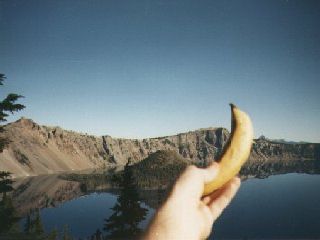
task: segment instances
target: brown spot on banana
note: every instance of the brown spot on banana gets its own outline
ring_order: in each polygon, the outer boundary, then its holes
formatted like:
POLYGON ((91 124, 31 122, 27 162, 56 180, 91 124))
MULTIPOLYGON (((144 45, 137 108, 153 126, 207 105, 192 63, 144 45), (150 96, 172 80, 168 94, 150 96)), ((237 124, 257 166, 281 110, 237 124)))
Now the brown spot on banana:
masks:
POLYGON ((220 163, 219 172, 216 178, 211 182, 205 184, 204 189, 203 196, 207 195, 220 188, 238 174, 242 166, 247 160, 250 154, 251 149, 253 141, 253 128, 252 123, 249 116, 234 105, 230 103, 231 109, 231 134, 227 142, 222 151, 220 158, 216 161, 220 163))

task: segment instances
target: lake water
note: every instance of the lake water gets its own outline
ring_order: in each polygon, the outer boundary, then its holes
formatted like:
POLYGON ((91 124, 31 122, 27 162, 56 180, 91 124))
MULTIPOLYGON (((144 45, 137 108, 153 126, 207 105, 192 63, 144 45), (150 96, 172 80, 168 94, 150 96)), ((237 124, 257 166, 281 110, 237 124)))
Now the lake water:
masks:
MULTIPOLYGON (((290 174, 277 175, 262 179, 251 179, 244 181, 236 197, 230 205, 215 224, 213 229, 213 233, 210 239, 239 238, 244 239, 269 238, 320 238, 320 175, 298 174, 292 173, 290 174)), ((41 221, 45 231, 48 232, 55 228, 61 231, 67 224, 72 237, 85 239, 93 235, 98 229, 104 235, 109 233, 104 229, 106 223, 114 212, 111 208, 119 201, 119 195, 122 192, 106 191, 92 192, 83 196, 77 196, 71 200, 60 203, 56 207, 44 208, 40 210, 41 221)), ((146 226, 154 213, 157 201, 156 199, 159 193, 156 191, 143 191, 143 201, 139 202, 138 217, 134 220, 145 219, 138 223, 135 227, 143 230, 146 226)), ((25 226, 26 222, 26 218, 22 218, 19 223, 21 227, 25 226)))
POLYGON ((270 177, 265 179, 251 179, 243 183, 236 197, 230 206, 223 214, 214 227, 214 232, 213 236, 217 238, 240 238, 244 239, 253 238, 269 238, 287 238, 291 239, 296 238, 313 238, 320 239, 320 175, 296 174, 285 174, 270 177))

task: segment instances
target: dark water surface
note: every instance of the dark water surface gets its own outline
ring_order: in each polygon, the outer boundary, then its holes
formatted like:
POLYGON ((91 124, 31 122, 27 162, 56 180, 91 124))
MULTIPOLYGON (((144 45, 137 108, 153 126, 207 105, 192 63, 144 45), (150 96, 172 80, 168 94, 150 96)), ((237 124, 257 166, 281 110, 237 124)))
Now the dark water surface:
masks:
MULTIPOLYGON (((88 237, 95 233, 98 228, 102 233, 105 222, 105 220, 109 218, 113 212, 110 208, 113 207, 117 200, 117 196, 107 192, 101 192, 99 193, 92 193, 64 203, 55 208, 46 208, 41 210, 41 216, 42 222, 46 231, 49 232, 53 229, 63 229, 65 225, 68 225, 71 235, 77 239, 88 237)), ((138 226, 142 229, 145 228, 154 211, 154 210, 143 203, 140 206, 148 208, 148 213, 145 220, 141 221, 138 226)), ((20 223, 24 226, 25 219, 20 223)))
MULTIPOLYGON (((276 175, 263 179, 250 179, 243 182, 239 192, 231 204, 215 224, 213 234, 209 239, 238 238, 246 239, 251 238, 320 238, 320 175, 315 175, 291 173, 291 174, 276 175)), ((54 228, 60 230, 67 224, 71 233, 76 238, 80 238, 85 239, 95 233, 98 229, 104 234, 108 233, 103 229, 106 221, 113 213, 112 207, 116 204, 119 193, 110 191, 106 192, 94 192, 60 204, 56 207, 44 208, 40 211, 41 220, 45 231, 49 232, 54 228)), ((140 206, 147 210, 143 221, 138 224, 139 228, 144 229, 155 211, 157 191, 144 191, 143 195, 145 200, 141 201, 140 206)), ((19 221, 21 226, 25 226, 26 217, 19 221)))
POLYGON ((214 237, 218 239, 221 238, 268 238, 313 238, 320 239, 320 175, 294 174, 275 175, 265 179, 251 179, 244 182, 232 204, 226 210, 214 226, 214 237))

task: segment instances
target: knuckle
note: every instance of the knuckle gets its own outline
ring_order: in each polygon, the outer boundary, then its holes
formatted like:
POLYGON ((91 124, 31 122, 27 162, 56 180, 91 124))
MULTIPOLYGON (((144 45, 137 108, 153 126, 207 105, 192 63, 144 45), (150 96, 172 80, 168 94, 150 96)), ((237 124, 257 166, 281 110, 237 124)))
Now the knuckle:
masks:
POLYGON ((198 169, 195 165, 189 165, 187 168, 187 170, 192 171, 194 171, 198 169))
POLYGON ((223 195, 222 197, 221 195, 220 204, 221 202, 220 206, 221 208, 225 208, 226 204, 227 206, 229 202, 229 198, 228 197, 223 195))
POLYGON ((237 189, 240 185, 241 183, 239 179, 236 179, 231 182, 231 186, 230 186, 232 189, 233 190, 237 189))
POLYGON ((187 173, 191 175, 193 175, 198 174, 198 170, 199 170, 196 166, 192 165, 189 165, 186 170, 187 173))
POLYGON ((219 216, 221 214, 222 210, 222 208, 221 208, 215 204, 212 206, 211 207, 211 212, 216 215, 219 216))

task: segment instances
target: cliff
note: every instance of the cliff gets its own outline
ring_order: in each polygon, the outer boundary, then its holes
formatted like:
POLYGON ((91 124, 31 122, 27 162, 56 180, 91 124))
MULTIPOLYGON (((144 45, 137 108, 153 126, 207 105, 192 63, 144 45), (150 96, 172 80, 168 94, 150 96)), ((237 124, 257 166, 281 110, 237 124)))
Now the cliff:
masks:
POLYGON ((0 170, 11 171, 15 177, 53 173, 62 171, 79 170, 106 167, 118 165, 123 166, 130 159, 131 163, 136 163, 147 157, 152 153, 158 150, 171 150, 180 154, 184 157, 196 162, 209 162, 216 158, 227 139, 229 134, 227 130, 222 128, 207 128, 171 136, 157 138, 141 139, 121 139, 108 136, 97 137, 65 130, 58 127, 53 127, 41 126, 29 119, 23 118, 15 122, 8 124, 4 127, 5 131, 0 135, 10 140, 10 144, 0 155, 0 170))
MULTIPOLYGON (((23 118, 13 123, 7 124, 4 132, 0 133, 4 137, 9 139, 10 143, 0 155, 0 170, 11 171, 15 177, 53 173, 62 171, 79 170, 115 166, 123 166, 129 160, 133 163, 139 162, 158 150, 167 150, 178 153, 181 156, 191 162, 201 165, 206 165, 217 158, 229 136, 229 132, 223 128, 207 128, 175 135, 156 138, 140 139, 126 139, 114 138, 107 136, 98 137, 65 130, 58 127, 53 127, 41 126, 29 119, 23 118)), ((292 161, 301 160, 305 161, 320 160, 320 144, 304 143, 306 144, 290 144, 275 142, 262 138, 255 140, 250 158, 247 165, 262 165, 266 163, 288 162, 292 161)))
POLYGON ((142 139, 118 139, 107 136, 102 137, 104 149, 110 162, 123 165, 130 159, 132 163, 138 162, 147 157, 151 154, 159 150, 167 150, 179 153, 181 156, 194 162, 201 162, 205 164, 217 158, 218 155, 228 138, 229 132, 223 128, 206 128, 181 134, 156 138, 142 139))
POLYGON ((10 144, 4 150, 0 155, 0 170, 4 170, 12 172, 15 177, 53 173, 68 170, 81 170, 91 168, 100 167, 104 165, 102 139, 87 135, 64 130, 58 127, 52 127, 40 126, 31 120, 23 118, 15 122, 5 126, 5 130, 1 135, 10 140, 10 144))
POLYGON ((320 143, 287 143, 269 140, 263 137, 255 140, 253 146, 249 159, 241 170, 241 174, 247 176, 252 175, 258 177, 265 177, 269 175, 283 173, 291 172, 314 173, 319 173, 320 169, 320 143))

